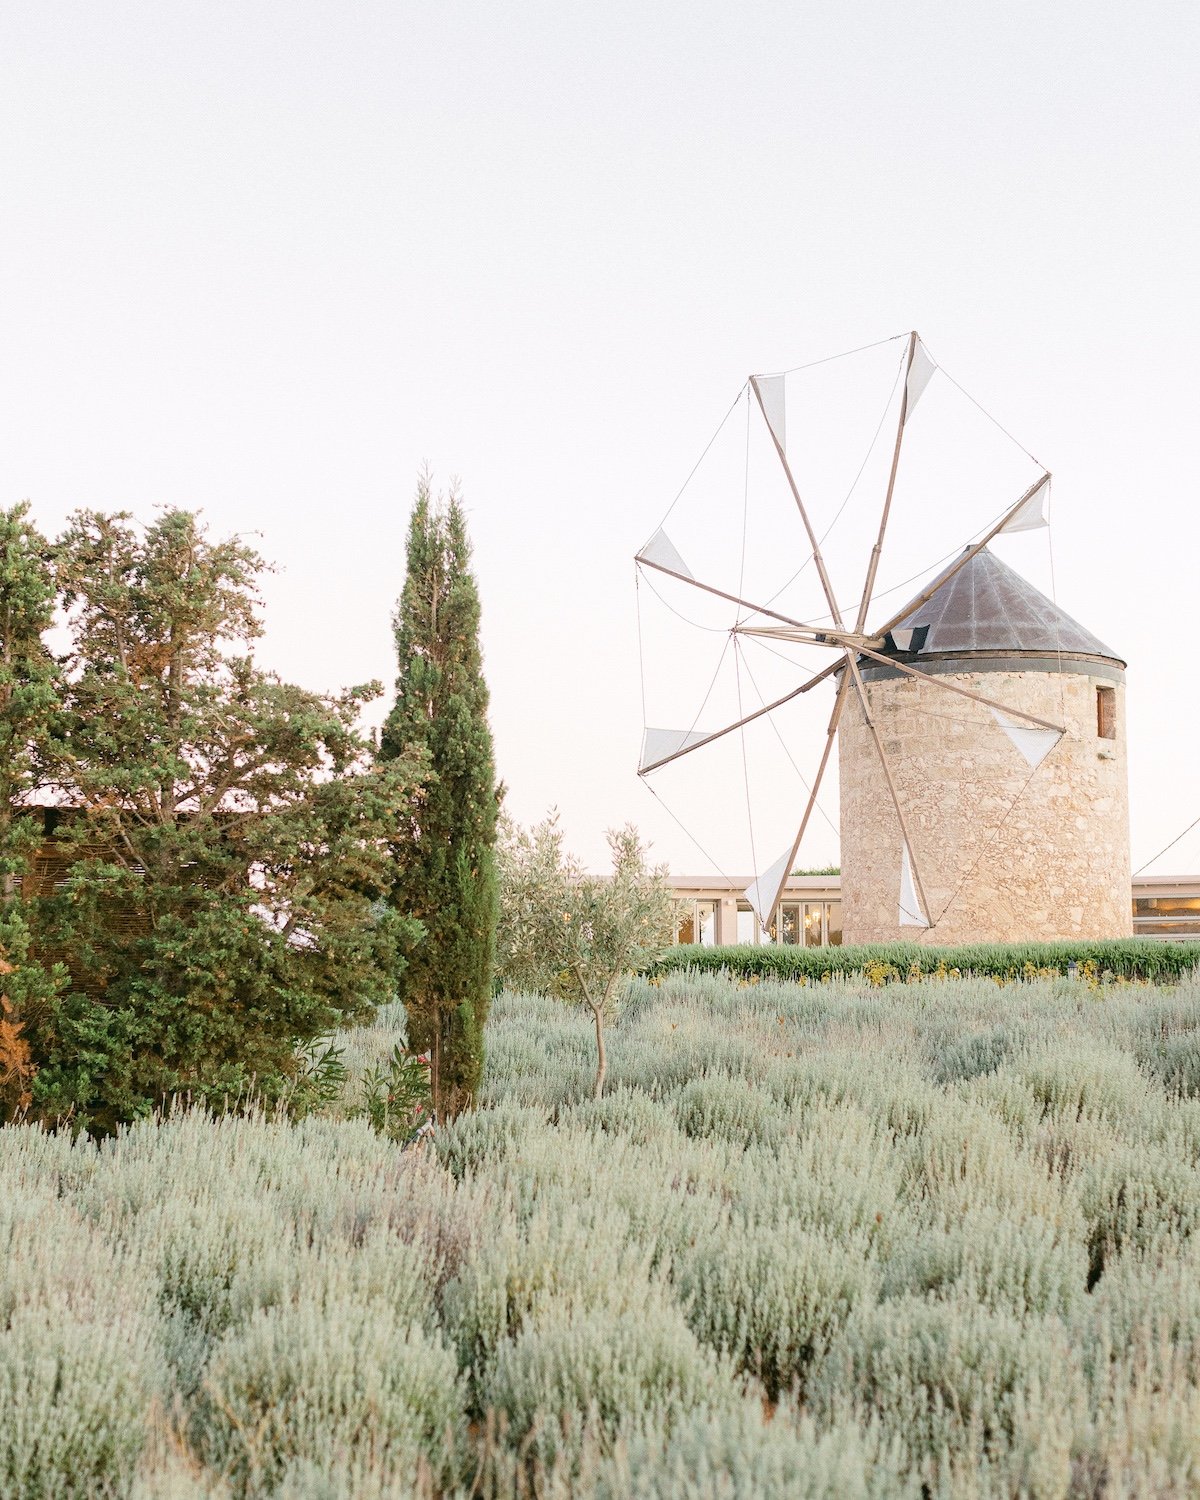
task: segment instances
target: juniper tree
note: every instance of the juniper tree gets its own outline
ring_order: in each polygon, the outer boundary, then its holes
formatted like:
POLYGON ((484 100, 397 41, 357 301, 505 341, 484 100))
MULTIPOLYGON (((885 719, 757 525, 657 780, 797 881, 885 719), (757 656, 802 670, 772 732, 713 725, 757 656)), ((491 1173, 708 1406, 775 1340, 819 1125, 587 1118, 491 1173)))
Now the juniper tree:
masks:
POLYGON ((61 971, 48 970, 31 957, 31 938, 23 887, 40 824, 23 804, 35 787, 57 701, 57 666, 43 639, 53 618, 55 591, 49 545, 28 519, 28 506, 24 504, 0 511, 0 1122, 12 1118, 29 1107, 34 1066, 30 1032, 44 1021, 63 978, 61 971))
POLYGON ((281 681, 254 663, 261 557, 236 539, 213 540, 191 512, 167 511, 143 531, 123 515, 78 514, 57 545, 58 578, 70 636, 59 715, 42 778, 68 807, 56 835, 71 862, 57 891, 35 904, 38 948, 63 956, 71 981, 35 1051, 34 1107, 50 1118, 67 1110, 99 1131, 152 1109, 166 1096, 183 1090, 216 1103, 249 1090, 266 1097, 283 1092, 299 1066, 296 1049, 390 996, 403 919, 381 903, 389 882, 388 836, 417 792, 421 768, 409 756, 379 767, 355 726, 361 704, 383 690, 376 683, 327 697, 281 681))
POLYGON ((386 760, 418 750, 426 754, 431 778, 425 796, 395 840, 396 876, 391 900, 398 911, 419 919, 425 934, 407 954, 399 985, 408 1018, 410 1048, 430 1054, 434 1108, 446 1116, 471 1103, 483 1068, 483 1029, 491 997, 497 905, 495 845, 499 798, 479 637, 480 607, 462 506, 456 493, 435 504, 427 477, 421 477, 408 533, 406 578, 394 619, 398 669, 396 699, 381 736, 380 756, 386 760))

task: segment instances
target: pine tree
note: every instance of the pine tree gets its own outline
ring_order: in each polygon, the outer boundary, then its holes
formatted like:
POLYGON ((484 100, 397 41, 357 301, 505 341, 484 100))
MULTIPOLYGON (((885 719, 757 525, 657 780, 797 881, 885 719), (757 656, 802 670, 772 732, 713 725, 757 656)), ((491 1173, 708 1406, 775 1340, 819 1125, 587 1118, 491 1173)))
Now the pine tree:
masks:
POLYGON ((472 1101, 483 1069, 483 1028, 491 998, 498 899, 495 847, 499 798, 478 633, 480 612, 462 506, 456 494, 436 505, 423 475, 410 522, 406 579, 394 620, 398 664, 397 699, 383 730, 380 753, 384 759, 425 752, 431 776, 426 794, 395 842, 396 876, 392 901, 398 912, 417 918, 426 930, 423 940, 409 951, 399 984, 408 1015, 410 1048, 430 1054, 434 1107, 444 1116, 458 1112, 472 1101))

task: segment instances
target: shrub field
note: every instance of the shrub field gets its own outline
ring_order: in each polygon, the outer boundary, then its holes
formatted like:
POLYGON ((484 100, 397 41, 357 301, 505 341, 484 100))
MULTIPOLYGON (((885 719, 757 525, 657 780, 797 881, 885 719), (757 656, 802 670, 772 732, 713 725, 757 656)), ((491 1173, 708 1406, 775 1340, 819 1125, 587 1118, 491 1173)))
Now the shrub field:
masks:
MULTIPOLYGON (((338 1111, 299 1122, 181 1112, 98 1145, 13 1126, 0 1133, 0 1492, 8 1500, 162 1496, 190 1500, 380 1500, 385 1497, 868 1497, 1186 1497, 1200 1493, 1200 983, 1096 989, 1079 980, 786 984, 684 974, 636 984, 610 1034, 609 1093, 593 1103, 591 1021, 551 1000, 503 996, 490 1020, 483 1107, 404 1152, 338 1111)), ((348 1088, 396 1043, 396 1017, 347 1039, 348 1088)))

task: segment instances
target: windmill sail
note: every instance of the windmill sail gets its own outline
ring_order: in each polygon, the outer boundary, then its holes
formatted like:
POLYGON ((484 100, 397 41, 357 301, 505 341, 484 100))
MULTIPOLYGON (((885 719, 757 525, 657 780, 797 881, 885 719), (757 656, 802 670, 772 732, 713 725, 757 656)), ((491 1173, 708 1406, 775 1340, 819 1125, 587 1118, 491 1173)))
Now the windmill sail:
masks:
POLYGON ((639 769, 644 771, 676 756, 683 750, 704 742, 709 736, 706 731, 684 730, 654 727, 645 727, 639 769))
POLYGON ((1048 474, 1034 492, 1024 501, 1004 524, 999 534, 1003 535, 1048 527, 1049 523, 1045 508, 1050 486, 1050 478, 1048 474))
POLYGON ((786 452, 786 427, 785 376, 781 375, 755 377, 755 383, 767 423, 780 449, 786 452))
POLYGON ((992 713, 996 721, 1033 770, 1037 768, 1062 737, 1062 733, 1056 730, 1036 728, 1014 724, 1000 712, 993 708, 992 713))
POLYGON ((689 579, 694 576, 673 543, 660 527, 654 534, 637 555, 638 560, 650 563, 667 571, 689 579))
POLYGON ((926 352, 923 345, 918 341, 915 348, 912 362, 907 375, 905 421, 911 417, 921 396, 933 375, 938 368, 926 352))
POLYGON ((763 928, 768 926, 789 873, 794 851, 790 846, 782 856, 752 882, 744 894, 763 928))
POLYGON ((914 881, 911 858, 908 845, 906 841, 902 845, 901 871, 899 904, 899 925, 928 928, 930 924, 923 912, 914 881))

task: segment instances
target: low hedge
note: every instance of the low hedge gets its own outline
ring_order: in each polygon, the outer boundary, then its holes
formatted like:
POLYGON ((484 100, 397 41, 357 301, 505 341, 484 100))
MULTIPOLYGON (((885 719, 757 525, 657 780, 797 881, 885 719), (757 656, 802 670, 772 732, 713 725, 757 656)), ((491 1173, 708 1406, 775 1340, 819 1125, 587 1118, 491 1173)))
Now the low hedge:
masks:
POLYGON ((644 967, 642 973, 651 978, 686 969, 726 973, 741 979, 820 980, 836 974, 863 974, 877 983, 931 975, 961 974, 1002 979, 1017 979, 1069 974, 1071 964, 1085 978, 1170 981, 1200 968, 1200 940, 1173 942, 1138 938, 1103 941, 967 945, 952 948, 899 943, 845 947, 678 945, 644 967))

